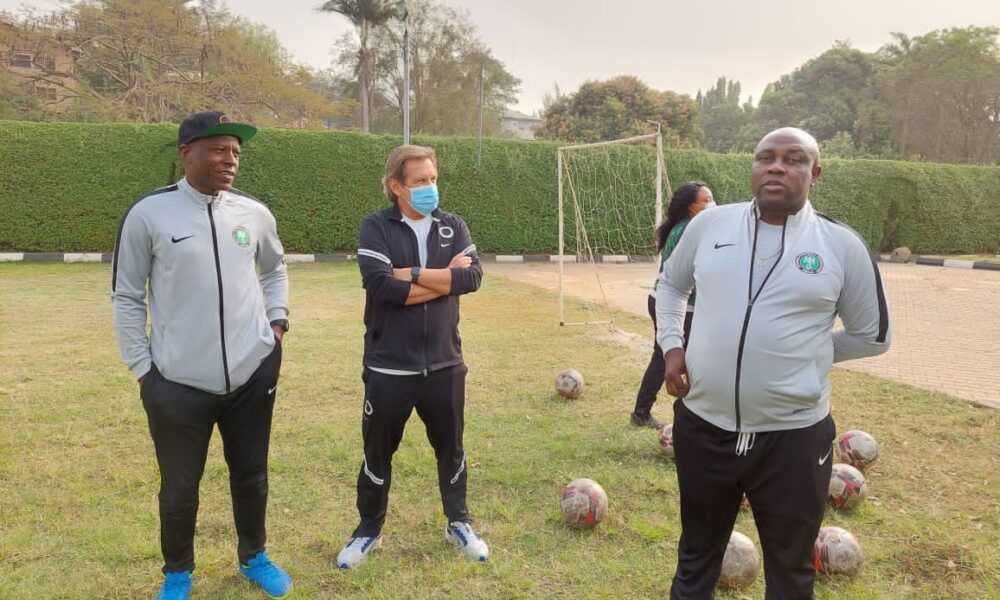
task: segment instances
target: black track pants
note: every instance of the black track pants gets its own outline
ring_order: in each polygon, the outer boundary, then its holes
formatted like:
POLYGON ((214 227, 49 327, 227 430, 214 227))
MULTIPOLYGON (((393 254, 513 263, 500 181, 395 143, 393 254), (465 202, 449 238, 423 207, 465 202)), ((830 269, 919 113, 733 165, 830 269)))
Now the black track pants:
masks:
POLYGON ((385 519, 391 482, 392 458, 402 438, 405 425, 414 408, 425 425, 427 437, 434 450, 437 463, 439 488, 445 514, 449 522, 469 520, 466 499, 467 472, 463 446, 465 381, 467 367, 463 364, 431 372, 425 377, 421 375, 402 376, 385 374, 365 369, 363 376, 365 384, 365 398, 362 417, 364 456, 357 480, 357 505, 361 519, 354 536, 375 536, 379 534, 385 519))
POLYGON ((244 385, 227 395, 218 395, 166 380, 154 366, 142 382, 141 394, 155 448, 161 479, 159 505, 164 573, 194 570, 194 539, 199 498, 199 485, 205 466, 208 448, 213 429, 217 424, 222 438, 224 454, 229 469, 234 518, 238 539, 237 555, 242 564, 264 549, 266 540, 265 520, 268 489, 267 464, 273 407, 281 362, 281 347, 280 342, 244 385))
POLYGON ((746 493, 751 505, 763 552, 767 600, 812 600, 815 572, 812 563, 812 550, 822 519, 832 466, 831 443, 835 434, 835 423, 829 415, 815 425, 800 429, 757 434, 746 456, 736 456, 737 434, 717 428, 694 414, 679 400, 674 403, 673 441, 681 501, 682 532, 679 545, 679 556, 670 596, 672 600, 706 600, 712 598, 721 567, 721 562, 737 515, 742 494, 746 493))

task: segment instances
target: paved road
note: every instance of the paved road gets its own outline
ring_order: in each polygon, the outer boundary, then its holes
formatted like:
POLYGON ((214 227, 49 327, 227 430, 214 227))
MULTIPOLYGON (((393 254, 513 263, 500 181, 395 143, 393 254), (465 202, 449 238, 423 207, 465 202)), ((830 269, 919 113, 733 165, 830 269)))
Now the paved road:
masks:
MULTIPOLYGON (((881 356, 840 364, 845 368, 878 376, 928 389, 944 392, 960 398, 1000 408, 1000 272, 881 263, 880 267, 893 320, 894 342, 889 352, 881 356)), ((593 265, 567 265, 567 288, 574 296, 599 302, 603 292, 612 307, 646 315, 646 296, 656 273, 655 266, 647 264, 598 265, 602 286, 597 285, 593 265)), ((558 290, 557 266, 546 263, 487 264, 487 272, 553 290, 558 290)))

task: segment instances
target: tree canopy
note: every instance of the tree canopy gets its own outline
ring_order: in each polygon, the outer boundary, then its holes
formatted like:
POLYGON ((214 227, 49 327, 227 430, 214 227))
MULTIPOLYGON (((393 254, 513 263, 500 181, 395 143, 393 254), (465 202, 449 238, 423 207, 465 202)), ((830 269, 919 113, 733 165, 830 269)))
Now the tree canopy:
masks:
POLYGON ((665 142, 672 147, 695 147, 699 145, 701 135, 697 102, 688 96, 669 91, 659 91, 651 88, 636 77, 625 75, 605 81, 593 81, 584 83, 577 92, 555 98, 543 115, 544 121, 536 133, 539 138, 584 142, 592 142, 622 138, 656 131, 651 121, 660 123, 665 142))
POLYGON ((176 121, 197 110, 220 107, 235 118, 248 119, 260 125, 292 127, 316 127, 346 110, 346 105, 331 101, 312 88, 313 71, 293 63, 272 30, 233 15, 214 0, 149 2, 145 0, 87 0, 67 5, 48 15, 29 14, 20 20, 4 14, 0 45, 28 50, 36 57, 31 73, 15 74, 24 90, 38 89, 39 84, 58 87, 58 99, 69 98, 74 102, 35 109, 9 99, 10 92, 0 96, 0 112, 12 113, 13 118, 41 118, 119 120, 138 122, 176 121), (66 65, 54 57, 65 57, 66 65))

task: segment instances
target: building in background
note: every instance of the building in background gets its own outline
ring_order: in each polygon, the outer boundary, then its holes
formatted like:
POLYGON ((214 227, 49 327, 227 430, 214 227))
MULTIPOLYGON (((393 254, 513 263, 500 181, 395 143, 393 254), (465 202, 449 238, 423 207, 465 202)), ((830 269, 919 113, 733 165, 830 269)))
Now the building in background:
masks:
POLYGON ((61 49, 53 42, 49 43, 45 35, 24 31, 13 25, 4 21, 0 21, 0 68, 14 76, 13 81, 18 82, 29 92, 33 94, 46 112, 60 112, 72 108, 77 98, 74 74, 75 62, 74 58, 61 49))
POLYGON ((501 124, 501 130, 505 136, 513 137, 517 139, 530 140, 535 139, 534 130, 543 122, 540 117, 533 115, 528 115, 517 111, 509 110, 503 113, 501 124))

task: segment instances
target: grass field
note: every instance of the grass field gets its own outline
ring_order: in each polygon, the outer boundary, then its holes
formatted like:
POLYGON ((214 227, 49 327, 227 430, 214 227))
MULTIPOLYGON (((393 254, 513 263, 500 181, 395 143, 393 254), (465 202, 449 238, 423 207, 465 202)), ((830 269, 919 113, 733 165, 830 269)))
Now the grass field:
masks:
MULTIPOLYGON (((296 598, 665 598, 675 563, 679 523, 674 466, 660 455, 654 430, 629 428, 626 421, 646 357, 583 328, 558 328, 554 296, 486 274, 482 291, 463 299, 462 329, 468 366, 466 450, 470 461, 470 509, 493 554, 486 565, 468 562, 444 542, 433 455, 415 416, 396 459, 384 545, 358 571, 338 572, 331 562, 355 524, 354 484, 360 459, 361 366, 363 293, 356 265, 292 265, 292 330, 287 338, 272 441, 269 551, 295 578, 296 598), (583 475, 601 482, 610 495, 609 518, 593 531, 573 531, 562 524, 557 500, 562 484, 583 475), (566 366, 581 370, 588 382, 583 398, 569 402, 553 396, 553 374, 566 366)), ((112 329, 106 265, 0 264, 0 578, 0 598, 152 598, 160 582, 155 459, 136 385, 119 359, 112 329)), ((853 514, 828 513, 825 521, 854 531, 865 548, 869 563, 859 579, 821 579, 816 593, 820 599, 866 598, 963 599, 1000 598, 1000 412, 891 382, 838 370, 834 374, 834 414, 839 429, 864 428, 881 442, 882 457, 868 472, 870 500, 853 514)), ((263 598, 238 578, 226 470, 216 435, 202 487, 194 598, 263 598)), ((618 327, 649 337, 649 324, 636 316, 618 315, 618 327)), ((753 588, 718 594, 721 599, 763 598, 763 577, 753 588)), ((757 540, 750 513, 741 514, 736 528, 757 540)), ((665 395, 654 412, 670 416, 665 395)))

